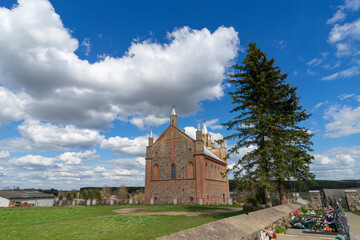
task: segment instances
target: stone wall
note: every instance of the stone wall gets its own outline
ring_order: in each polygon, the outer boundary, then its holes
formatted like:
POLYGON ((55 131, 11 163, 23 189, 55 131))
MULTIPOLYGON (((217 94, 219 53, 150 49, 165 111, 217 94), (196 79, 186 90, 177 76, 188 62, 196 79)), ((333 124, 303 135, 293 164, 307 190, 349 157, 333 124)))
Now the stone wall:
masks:
POLYGON ((274 230, 278 227, 287 224, 290 217, 291 212, 299 209, 305 205, 298 202, 278 206, 257 211, 246 214, 223 219, 186 230, 175 233, 168 236, 157 238, 159 240, 195 239, 197 240, 220 239, 234 240, 237 239, 256 240, 261 230, 274 230))
POLYGON ((360 205, 359 192, 356 190, 344 190, 345 192, 347 202, 349 211, 353 211, 360 210, 360 205))
POLYGON ((310 200, 311 208, 314 209, 321 209, 323 208, 322 203, 320 192, 319 190, 311 190, 313 191, 309 191, 310 195, 310 200))
POLYGON ((152 181, 151 184, 151 199, 154 199, 154 204, 172 204, 175 198, 177 200, 177 204, 196 204, 196 181, 191 179, 188 180, 182 180, 152 181))

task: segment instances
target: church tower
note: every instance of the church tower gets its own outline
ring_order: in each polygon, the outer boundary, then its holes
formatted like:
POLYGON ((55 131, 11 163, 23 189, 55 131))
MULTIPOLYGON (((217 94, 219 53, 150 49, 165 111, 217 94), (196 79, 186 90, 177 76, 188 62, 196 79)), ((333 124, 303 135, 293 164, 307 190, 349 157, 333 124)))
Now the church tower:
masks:
POLYGON ((175 107, 174 106, 170 117, 170 124, 176 127, 177 127, 177 116, 175 111, 175 107))

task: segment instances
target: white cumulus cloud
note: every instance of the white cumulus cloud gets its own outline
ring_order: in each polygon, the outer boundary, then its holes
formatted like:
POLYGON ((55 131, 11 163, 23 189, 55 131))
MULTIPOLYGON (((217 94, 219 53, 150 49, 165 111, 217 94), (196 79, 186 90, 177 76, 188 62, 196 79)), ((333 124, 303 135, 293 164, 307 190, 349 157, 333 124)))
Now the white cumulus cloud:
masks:
MULTIPOLYGON (((231 27, 220 27, 212 33, 207 29, 195 30, 188 27, 183 27, 168 33, 165 44, 147 40, 140 42, 132 42, 126 53, 118 58, 108 56, 95 63, 90 63, 86 60, 81 60, 75 53, 79 47, 79 42, 62 23, 61 19, 48 0, 19 0, 17 5, 13 9, 0 8, 0 84, 14 95, 19 102, 18 114, 12 113, 5 118, 9 121, 22 119, 26 116, 44 121, 76 126, 82 128, 108 129, 114 119, 133 117, 144 119, 144 124, 134 118, 133 123, 141 127, 147 123, 146 117, 153 115, 162 118, 167 117, 171 106, 176 105, 178 112, 185 115, 192 114, 198 109, 200 101, 220 98, 224 94, 222 85, 227 70, 232 64, 240 45, 237 32, 231 27)), ((84 47, 90 47, 90 42, 85 40, 84 47)))
POLYGON ((330 123, 325 125, 326 131, 325 137, 334 138, 346 136, 355 134, 360 133, 360 107, 355 107, 355 108, 348 106, 332 105, 325 113, 324 118, 330 120, 330 123))
POLYGON ((146 147, 148 144, 148 136, 141 136, 133 138, 121 137, 117 136, 115 137, 111 137, 107 139, 105 139, 100 143, 100 147, 104 149, 108 149, 112 150, 115 154, 118 154, 130 156, 145 156, 146 147))
POLYGON ((89 148, 102 141, 104 137, 100 135, 98 131, 87 129, 79 129, 71 125, 63 126, 57 124, 45 123, 35 120, 27 120, 17 127, 23 138, 11 138, 0 141, 0 146, 4 149, 8 149, 12 151, 40 151, 63 150, 79 147, 84 149, 89 148))

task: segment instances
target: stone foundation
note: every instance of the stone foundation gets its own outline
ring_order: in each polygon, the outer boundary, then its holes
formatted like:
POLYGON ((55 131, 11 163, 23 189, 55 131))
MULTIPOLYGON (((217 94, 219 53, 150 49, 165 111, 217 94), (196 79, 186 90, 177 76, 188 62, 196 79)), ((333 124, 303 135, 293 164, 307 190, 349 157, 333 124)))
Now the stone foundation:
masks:
POLYGON ((360 210, 360 204, 359 193, 355 190, 344 190, 345 192, 347 202, 349 211, 355 211, 360 210))
POLYGON ((310 195, 310 199, 311 205, 310 205, 312 209, 321 209, 323 208, 322 203, 320 192, 319 190, 311 190, 313 191, 309 191, 310 195))

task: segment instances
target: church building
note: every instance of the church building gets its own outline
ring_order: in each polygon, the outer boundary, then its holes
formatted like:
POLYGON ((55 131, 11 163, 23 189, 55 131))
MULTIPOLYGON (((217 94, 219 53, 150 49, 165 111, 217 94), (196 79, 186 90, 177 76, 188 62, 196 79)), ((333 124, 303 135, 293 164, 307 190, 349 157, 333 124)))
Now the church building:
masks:
POLYGON ((160 137, 154 143, 152 132, 150 135, 146 152, 145 183, 145 203, 150 204, 227 204, 231 201, 229 191, 228 177, 226 173, 227 168, 225 142, 221 143, 220 148, 216 148, 215 142, 211 140, 211 137, 207 131, 205 123, 201 132, 199 123, 196 132, 196 140, 191 137, 177 127, 177 116, 174 108, 170 117, 170 125, 160 137))

